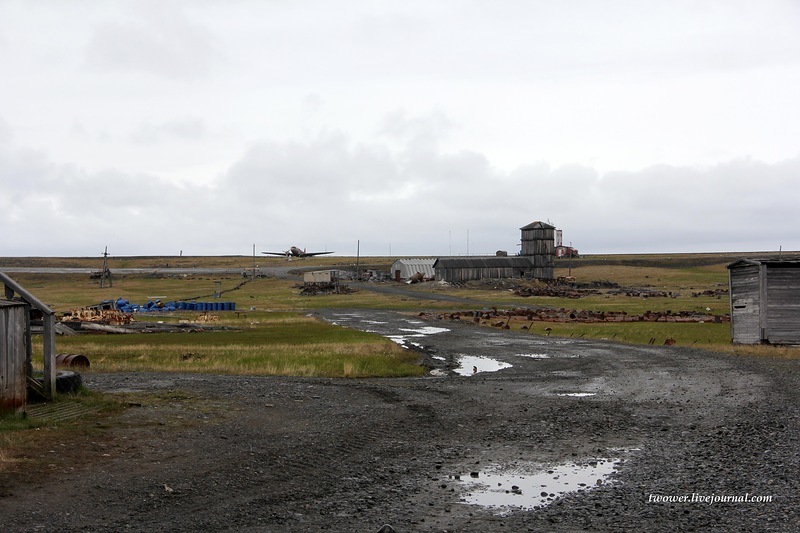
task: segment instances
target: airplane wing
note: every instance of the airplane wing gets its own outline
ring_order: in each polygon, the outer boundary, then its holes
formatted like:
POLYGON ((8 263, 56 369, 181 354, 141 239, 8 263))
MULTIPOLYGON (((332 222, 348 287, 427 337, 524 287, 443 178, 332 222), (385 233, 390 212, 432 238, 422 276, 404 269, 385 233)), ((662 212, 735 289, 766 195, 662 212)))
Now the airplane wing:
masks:
POLYGON ((284 256, 289 255, 289 252, 273 252, 263 251, 260 253, 268 255, 284 256))
POLYGON ((324 252, 305 252, 301 255, 304 256, 313 256, 320 255, 336 253, 333 251, 326 251, 324 252))

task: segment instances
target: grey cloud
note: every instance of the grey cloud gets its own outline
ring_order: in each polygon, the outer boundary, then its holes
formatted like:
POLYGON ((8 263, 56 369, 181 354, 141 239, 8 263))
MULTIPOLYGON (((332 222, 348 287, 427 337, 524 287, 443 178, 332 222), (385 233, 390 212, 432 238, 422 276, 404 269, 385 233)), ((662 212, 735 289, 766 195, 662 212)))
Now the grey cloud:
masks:
POLYGON ((707 167, 652 166, 633 172, 613 172, 602 175, 591 167, 532 164, 508 172, 497 170, 483 153, 467 151, 448 153, 436 147, 434 139, 426 146, 409 139, 406 145, 352 142, 344 133, 328 132, 304 141, 264 141, 253 146, 212 186, 178 185, 157 176, 116 170, 86 172, 77 167, 53 165, 43 153, 0 146, 0 179, 8 193, 0 199, 0 221, 10 236, 5 253, 19 255, 54 254, 75 255, 77 250, 100 250, 106 243, 121 255, 168 253, 247 253, 252 241, 267 249, 292 245, 328 248, 342 254, 354 254, 356 241, 362 241, 361 253, 406 255, 432 255, 492 252, 500 248, 515 253, 520 227, 534 220, 547 220, 564 230, 564 238, 585 253, 629 253, 707 251, 744 251, 800 247, 796 231, 800 221, 791 192, 800 174, 800 157, 773 164, 742 158, 707 167), (37 224, 30 225, 30 213, 36 213, 37 224), (92 232, 73 231, 91 226, 92 232))
POLYGON ((193 23, 179 10, 160 7, 149 12, 139 13, 138 20, 127 20, 123 22, 107 21, 96 24, 85 50, 85 61, 89 67, 102 71, 128 71, 145 72, 169 79, 193 79, 207 76, 217 55, 212 34, 206 29, 193 23))
POLYGON ((266 143, 253 147, 227 174, 224 187, 237 191, 230 204, 260 205, 269 220, 284 232, 301 231, 326 237, 326 243, 342 237, 342 233, 378 236, 385 242, 394 242, 397 253, 442 254, 446 235, 471 229, 472 252, 512 247, 518 240, 518 228, 534 220, 548 220, 565 230, 565 238, 586 252, 717 251, 756 247, 767 233, 763 228, 770 227, 776 241, 798 242, 791 228, 800 226, 800 215, 792 214, 789 196, 776 195, 774 191, 787 187, 800 170, 800 158, 772 165, 744 159, 708 167, 651 166, 636 172, 614 172, 601 175, 592 167, 531 165, 506 173, 493 168, 485 155, 474 152, 444 153, 430 146, 422 148, 412 142, 398 151, 377 144, 353 146, 343 134, 304 142, 266 143), (770 207, 785 206, 780 214, 770 207), (300 223, 285 223, 286 216, 300 223))
POLYGON ((13 138, 13 132, 10 125, 0 116, 0 150, 5 145, 10 144, 13 138))
POLYGON ((188 141, 194 141, 202 139, 206 133, 206 128, 205 123, 202 119, 190 117, 183 117, 157 124, 149 123, 143 124, 134 132, 130 135, 130 139, 134 142, 140 144, 153 144, 159 142, 164 135, 171 137, 188 141))

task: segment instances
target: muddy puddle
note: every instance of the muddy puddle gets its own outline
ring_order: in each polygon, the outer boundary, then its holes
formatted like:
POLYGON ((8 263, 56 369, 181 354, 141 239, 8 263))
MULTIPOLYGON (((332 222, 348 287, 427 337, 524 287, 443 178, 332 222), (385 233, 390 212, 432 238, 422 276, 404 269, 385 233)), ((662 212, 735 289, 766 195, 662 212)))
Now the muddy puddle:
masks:
POLYGON ((619 467, 622 461, 618 459, 600 458, 578 463, 566 463, 544 468, 539 465, 532 464, 522 468, 517 467, 510 471, 504 471, 498 467, 472 472, 452 478, 460 484, 462 491, 461 503, 486 507, 494 510, 498 514, 504 514, 516 509, 532 509, 548 505, 560 497, 570 493, 591 490, 601 485, 614 483, 610 477, 619 467))
POLYGON ((405 333, 385 335, 389 339, 406 348, 410 345, 420 348, 424 347, 419 341, 419 340, 431 335, 433 335, 450 331, 449 329, 429 326, 418 328, 399 328, 400 331, 405 333))
POLYGON ((511 367, 511 364, 502 362, 488 357, 481 356, 459 355, 458 360, 459 366, 453 371, 462 376, 467 376, 483 372, 492 372, 511 367))
POLYGON ((536 359, 546 359, 552 357, 548 354, 544 353, 518 353, 514 356, 536 359))

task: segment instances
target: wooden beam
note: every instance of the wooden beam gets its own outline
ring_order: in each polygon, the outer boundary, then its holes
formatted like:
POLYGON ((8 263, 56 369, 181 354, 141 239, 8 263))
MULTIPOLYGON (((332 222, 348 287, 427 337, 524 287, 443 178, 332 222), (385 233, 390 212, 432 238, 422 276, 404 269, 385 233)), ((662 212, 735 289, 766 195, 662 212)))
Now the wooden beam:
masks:
POLYGON ((45 394, 48 399, 54 399, 57 393, 56 386, 56 365, 55 326, 56 322, 54 313, 43 317, 44 332, 43 337, 44 374, 43 381, 45 394))

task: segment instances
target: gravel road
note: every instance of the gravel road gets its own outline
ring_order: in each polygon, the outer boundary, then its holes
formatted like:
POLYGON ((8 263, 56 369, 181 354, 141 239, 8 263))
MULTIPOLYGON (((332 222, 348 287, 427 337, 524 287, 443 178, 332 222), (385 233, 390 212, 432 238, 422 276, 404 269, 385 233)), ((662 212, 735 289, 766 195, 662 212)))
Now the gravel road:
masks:
POLYGON ((796 531, 800 522, 798 421, 799 361, 727 356, 682 347, 628 346, 609 342, 554 338, 479 328, 465 323, 428 321, 388 311, 322 311, 319 317, 345 326, 379 332, 418 352, 432 372, 423 378, 346 380, 165 374, 83 374, 89 388, 140 397, 137 391, 153 392, 155 400, 135 402, 119 416, 98 419, 94 428, 26 452, 26 457, 47 459, 45 471, 0 476, 0 512, 4 531, 313 531, 376 532, 386 523, 396 531, 796 531))

